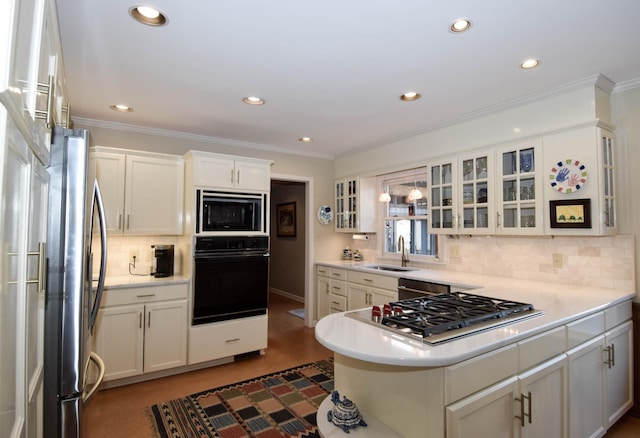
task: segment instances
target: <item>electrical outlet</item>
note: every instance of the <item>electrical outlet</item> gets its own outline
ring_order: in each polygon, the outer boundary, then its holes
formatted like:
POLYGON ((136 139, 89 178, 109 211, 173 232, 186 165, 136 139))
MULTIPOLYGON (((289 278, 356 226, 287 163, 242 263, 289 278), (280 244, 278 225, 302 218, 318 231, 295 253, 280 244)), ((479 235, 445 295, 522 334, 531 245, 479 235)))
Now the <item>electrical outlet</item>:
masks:
POLYGON ((139 255, 139 250, 137 249, 130 249, 129 254, 129 259, 132 264, 134 262, 134 258, 135 256, 135 260, 138 261, 140 260, 139 255))
POLYGON ((460 257, 460 249, 459 245, 452 245, 450 248, 450 253, 451 257, 460 257))
POLYGON ((563 267, 563 259, 562 254, 558 253, 553 253, 552 256, 552 264, 554 268, 558 268, 558 269, 563 267))

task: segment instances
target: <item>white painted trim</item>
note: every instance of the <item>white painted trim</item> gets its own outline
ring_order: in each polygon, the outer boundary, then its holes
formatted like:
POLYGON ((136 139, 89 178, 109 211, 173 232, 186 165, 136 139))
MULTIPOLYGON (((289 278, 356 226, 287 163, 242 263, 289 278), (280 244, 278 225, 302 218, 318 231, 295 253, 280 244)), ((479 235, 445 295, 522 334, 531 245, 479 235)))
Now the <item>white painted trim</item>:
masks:
POLYGON ((270 287, 269 290, 270 293, 273 293, 287 298, 298 302, 303 303, 305 302, 304 297, 287 292, 276 288, 270 287))
POLYGON ((314 181, 312 177, 271 173, 271 180, 299 182, 305 183, 306 226, 305 241, 305 246, 306 250, 305 257, 305 286, 304 301, 305 315, 304 319, 306 327, 312 327, 316 324, 312 317, 315 315, 315 307, 313 275, 313 267, 315 263, 314 241, 313 236, 315 235, 314 224, 315 213, 314 212, 314 181))

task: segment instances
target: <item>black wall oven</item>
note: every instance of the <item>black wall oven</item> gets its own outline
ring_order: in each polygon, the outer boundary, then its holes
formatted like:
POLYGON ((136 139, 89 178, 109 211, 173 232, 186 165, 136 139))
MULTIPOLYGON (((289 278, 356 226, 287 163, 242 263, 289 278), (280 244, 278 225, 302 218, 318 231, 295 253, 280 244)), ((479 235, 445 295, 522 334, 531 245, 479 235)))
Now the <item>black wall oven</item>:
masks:
POLYGON ((192 324, 196 325, 239 318, 266 314, 268 302, 269 268, 269 238, 265 236, 206 236, 195 238, 194 265, 194 282, 192 324))

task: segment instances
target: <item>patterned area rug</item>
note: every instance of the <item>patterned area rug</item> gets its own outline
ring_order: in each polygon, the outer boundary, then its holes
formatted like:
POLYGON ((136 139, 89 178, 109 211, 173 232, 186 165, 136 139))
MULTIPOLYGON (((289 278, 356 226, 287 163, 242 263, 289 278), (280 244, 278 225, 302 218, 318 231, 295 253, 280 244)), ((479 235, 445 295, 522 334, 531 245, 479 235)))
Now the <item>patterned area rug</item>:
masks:
POLYGON ((319 437, 316 419, 316 413, 320 403, 333 391, 333 359, 331 358, 260 377, 190 395, 186 397, 161 403, 148 408, 148 413, 153 425, 155 437, 166 438, 218 437, 223 438, 255 437, 260 438, 285 437, 319 437))

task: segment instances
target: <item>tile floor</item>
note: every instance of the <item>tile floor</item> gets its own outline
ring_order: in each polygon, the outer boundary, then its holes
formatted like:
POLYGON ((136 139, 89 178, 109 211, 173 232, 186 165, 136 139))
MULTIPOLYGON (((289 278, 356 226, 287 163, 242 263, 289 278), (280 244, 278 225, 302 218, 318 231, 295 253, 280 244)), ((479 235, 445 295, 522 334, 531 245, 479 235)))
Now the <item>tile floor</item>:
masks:
MULTIPOLYGON (((313 329, 304 327, 303 320, 288 313, 288 310, 299 308, 301 303, 273 294, 270 298, 269 313, 269 335, 268 348, 265 355, 248 357, 237 362, 140 383, 100 391, 87 407, 84 419, 91 438, 108 438, 119 437, 148 438, 153 437, 151 426, 144 410, 151 405, 207 389, 213 388, 332 356, 332 352, 321 346, 315 339, 313 329)), ((640 418, 625 416, 606 434, 605 438, 640 438, 640 418)))

